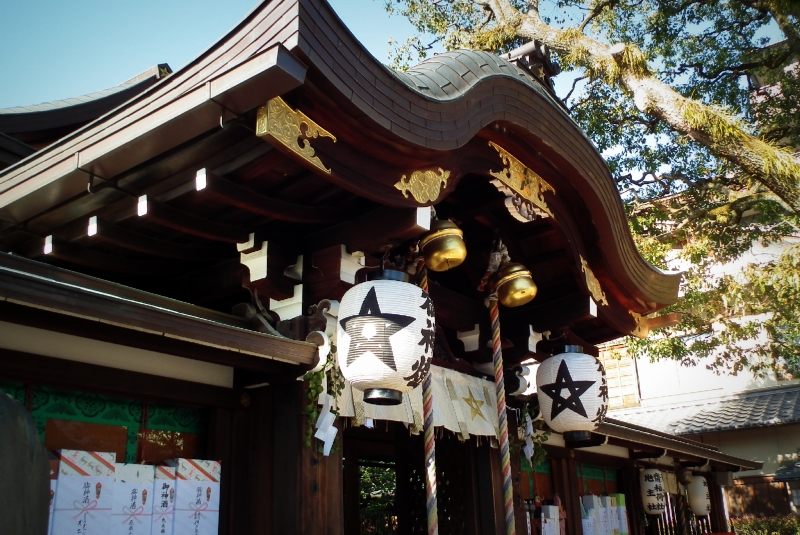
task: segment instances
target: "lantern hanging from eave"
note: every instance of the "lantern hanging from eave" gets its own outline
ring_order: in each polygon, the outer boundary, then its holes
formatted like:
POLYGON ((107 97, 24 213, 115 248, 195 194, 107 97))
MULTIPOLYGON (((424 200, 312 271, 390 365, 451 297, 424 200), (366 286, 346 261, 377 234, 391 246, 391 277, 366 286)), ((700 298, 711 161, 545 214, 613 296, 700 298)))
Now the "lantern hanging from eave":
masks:
POLYGON ((696 474, 687 486, 689 505, 693 513, 697 516, 705 516, 709 514, 711 510, 711 503, 708 482, 706 478, 696 474))
POLYGON ((410 391, 421 383, 429 371, 435 336, 435 320, 433 304, 427 292, 407 282, 408 276, 402 272, 382 269, 371 274, 370 280, 356 285, 346 292, 339 307, 337 358, 342 373, 354 389, 364 391, 364 402, 381 405, 394 405, 402 402, 402 393, 410 391))
POLYGON ((546 423, 553 430, 564 435, 565 440, 578 441, 591 439, 590 433, 597 428, 605 416, 607 410, 608 392, 604 368, 601 362, 593 356, 583 353, 581 346, 567 345, 564 353, 548 358, 538 366, 536 380, 539 404, 546 423))
POLYGON ((642 500, 645 512, 651 515, 660 515, 666 510, 666 494, 663 477, 660 471, 656 469, 643 469, 640 474, 640 485, 642 496, 642 500))

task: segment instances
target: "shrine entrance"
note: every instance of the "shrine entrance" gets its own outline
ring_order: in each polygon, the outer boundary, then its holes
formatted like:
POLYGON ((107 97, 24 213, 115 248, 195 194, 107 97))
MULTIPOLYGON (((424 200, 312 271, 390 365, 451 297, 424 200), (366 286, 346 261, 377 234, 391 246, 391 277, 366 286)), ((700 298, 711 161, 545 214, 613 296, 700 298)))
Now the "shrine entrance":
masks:
MULTIPOLYGON (((345 534, 381 534, 426 535, 426 497, 422 435, 410 435, 404 425, 396 422, 376 421, 373 429, 362 427, 349 428, 344 431, 344 512, 345 534)), ((439 534, 444 535, 496 534, 491 458, 488 441, 484 439, 482 445, 477 445, 474 438, 462 443, 454 435, 448 433, 436 440, 439 534)))

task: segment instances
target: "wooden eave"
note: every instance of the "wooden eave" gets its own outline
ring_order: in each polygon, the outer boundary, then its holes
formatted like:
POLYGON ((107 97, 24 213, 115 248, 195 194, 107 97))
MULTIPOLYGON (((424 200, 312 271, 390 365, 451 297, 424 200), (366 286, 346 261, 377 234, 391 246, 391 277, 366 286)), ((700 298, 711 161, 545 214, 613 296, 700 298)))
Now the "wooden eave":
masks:
POLYGON ((249 330, 241 318, 176 301, 73 272, 0 252, 0 301, 108 325, 233 353, 228 359, 216 358, 214 362, 236 366, 237 361, 252 360, 255 364, 246 368, 260 370, 258 362, 266 359, 296 365, 298 375, 312 364, 318 350, 315 344, 278 337, 249 330))
POLYGON ((726 454, 711 446, 631 424, 610 418, 606 418, 596 431, 599 434, 634 444, 664 450, 673 457, 679 459, 683 458, 707 460, 713 465, 728 470, 736 471, 749 470, 759 470, 762 466, 762 462, 752 461, 726 454))
POLYGON ((164 75, 172 71, 167 64, 162 64, 153 67, 116 87, 86 95, 68 99, 28 106, 0 109, 0 132, 11 136, 29 145, 40 148, 70 133, 110 111, 152 86, 164 75))

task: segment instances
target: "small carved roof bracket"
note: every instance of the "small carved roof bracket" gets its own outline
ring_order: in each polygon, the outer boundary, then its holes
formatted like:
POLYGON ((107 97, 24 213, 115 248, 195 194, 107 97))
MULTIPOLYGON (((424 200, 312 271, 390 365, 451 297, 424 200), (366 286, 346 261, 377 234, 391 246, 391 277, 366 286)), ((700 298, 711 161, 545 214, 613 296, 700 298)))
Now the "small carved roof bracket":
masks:
POLYGON ((259 108, 257 113, 256 130, 256 135, 287 149, 297 157, 314 166, 327 174, 331 174, 331 169, 327 168, 318 157, 308 139, 326 137, 332 139, 334 143, 337 141, 335 136, 323 128, 299 110, 294 110, 280 97, 275 97, 259 108))
POLYGON ((507 196, 505 204, 511 215, 521 222, 529 222, 538 218, 555 217, 544 199, 544 193, 548 191, 556 194, 555 189, 537 173, 526 166, 518 159, 494 142, 489 141, 489 145, 497 151, 505 167, 502 171, 489 171, 489 174, 495 178, 491 183, 507 196))

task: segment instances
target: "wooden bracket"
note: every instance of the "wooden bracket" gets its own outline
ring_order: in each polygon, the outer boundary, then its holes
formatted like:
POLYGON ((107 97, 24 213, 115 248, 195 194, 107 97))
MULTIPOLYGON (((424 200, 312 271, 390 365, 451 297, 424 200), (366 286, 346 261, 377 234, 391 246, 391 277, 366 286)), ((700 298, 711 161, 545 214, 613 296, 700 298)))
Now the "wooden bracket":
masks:
POLYGON ((468 353, 479 349, 480 325, 476 323, 474 329, 466 331, 457 331, 457 338, 464 344, 464 351, 468 353))
MULTIPOLYGON (((250 234, 249 241, 236 245, 240 255, 240 263, 248 268, 249 276, 242 284, 246 287, 258 290, 259 295, 273 299, 282 300, 294 298, 298 290, 297 270, 291 269, 297 265, 298 257, 286 247, 276 243, 258 240, 254 234, 250 234)), ((300 284, 300 294, 302 297, 302 288, 300 284)), ((299 259, 301 267, 303 258, 299 259)), ((299 277, 302 278, 302 270, 299 277)))
POLYGON ((312 264, 305 282, 308 286, 308 299, 312 302, 318 302, 325 299, 334 300, 340 300, 346 291, 355 284, 357 272, 368 264, 378 264, 372 257, 366 257, 361 253, 357 252, 353 254, 348 253, 345 245, 339 244, 312 252, 312 264))

